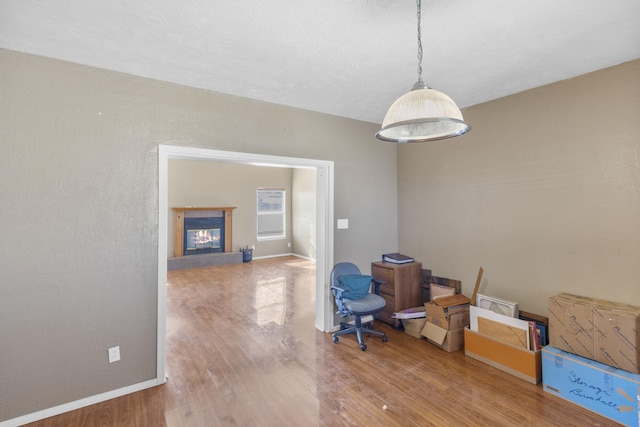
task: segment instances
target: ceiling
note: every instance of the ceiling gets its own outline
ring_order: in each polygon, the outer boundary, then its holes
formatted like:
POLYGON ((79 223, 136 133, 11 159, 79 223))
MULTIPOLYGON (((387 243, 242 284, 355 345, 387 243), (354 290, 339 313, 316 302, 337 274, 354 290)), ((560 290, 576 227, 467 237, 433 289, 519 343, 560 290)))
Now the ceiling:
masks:
MULTIPOLYGON (((0 47, 254 99, 380 124, 389 105, 417 81, 417 34, 416 3, 411 0, 108 0, 0 0, 0 47)), ((464 108, 560 80, 640 58, 640 0, 422 0, 423 79, 433 88, 446 93, 464 108)))

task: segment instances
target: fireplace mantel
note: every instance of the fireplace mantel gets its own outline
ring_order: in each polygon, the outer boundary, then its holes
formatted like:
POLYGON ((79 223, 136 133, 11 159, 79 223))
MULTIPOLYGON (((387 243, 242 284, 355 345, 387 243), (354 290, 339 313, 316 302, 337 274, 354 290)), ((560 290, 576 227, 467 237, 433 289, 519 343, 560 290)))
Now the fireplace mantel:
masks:
POLYGON ((233 210, 237 207, 173 207, 174 215, 174 257, 182 257, 184 250, 184 221, 185 215, 189 215, 189 212, 199 211, 200 214, 206 215, 207 211, 216 212, 222 212, 225 222, 225 239, 224 252, 232 252, 232 216, 233 210))

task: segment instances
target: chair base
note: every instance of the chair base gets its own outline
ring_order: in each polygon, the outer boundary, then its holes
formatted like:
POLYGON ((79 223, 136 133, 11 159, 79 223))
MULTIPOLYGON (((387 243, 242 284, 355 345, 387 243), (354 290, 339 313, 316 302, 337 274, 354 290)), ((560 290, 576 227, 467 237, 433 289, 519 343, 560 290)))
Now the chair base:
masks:
POLYGON ((355 325, 353 325, 343 322, 340 323, 341 330, 337 331, 332 335, 334 343, 338 343, 339 340, 338 337, 343 335, 352 334, 356 334, 358 342, 362 350, 365 351, 367 347, 363 340, 363 333, 382 337, 382 342, 387 342, 387 338, 385 333, 378 331, 372 329, 369 325, 371 325, 371 322, 368 322, 363 325, 360 316, 355 316, 355 325))

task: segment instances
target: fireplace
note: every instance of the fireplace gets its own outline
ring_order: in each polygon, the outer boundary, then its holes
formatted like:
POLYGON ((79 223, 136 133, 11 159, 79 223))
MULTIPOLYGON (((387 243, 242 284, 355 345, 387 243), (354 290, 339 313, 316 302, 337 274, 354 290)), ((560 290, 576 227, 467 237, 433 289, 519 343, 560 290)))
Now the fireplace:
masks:
POLYGON ((235 207, 174 207, 174 257, 181 257, 189 255, 232 252, 232 212, 235 207))
POLYGON ((207 217, 203 218, 184 218, 183 248, 183 255, 190 255, 219 252, 224 252, 225 224, 224 218, 212 217, 207 217))

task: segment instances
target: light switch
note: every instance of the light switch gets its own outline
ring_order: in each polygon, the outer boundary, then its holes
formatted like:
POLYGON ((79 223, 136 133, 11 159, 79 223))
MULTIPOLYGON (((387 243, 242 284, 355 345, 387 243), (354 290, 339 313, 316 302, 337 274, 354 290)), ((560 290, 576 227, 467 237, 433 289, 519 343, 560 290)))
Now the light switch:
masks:
POLYGON ((337 228, 340 229, 348 229, 348 219, 338 219, 337 222, 337 228))
POLYGON ((109 362, 109 363, 113 363, 119 361, 120 359, 120 350, 119 346, 115 346, 115 347, 108 348, 109 362))

